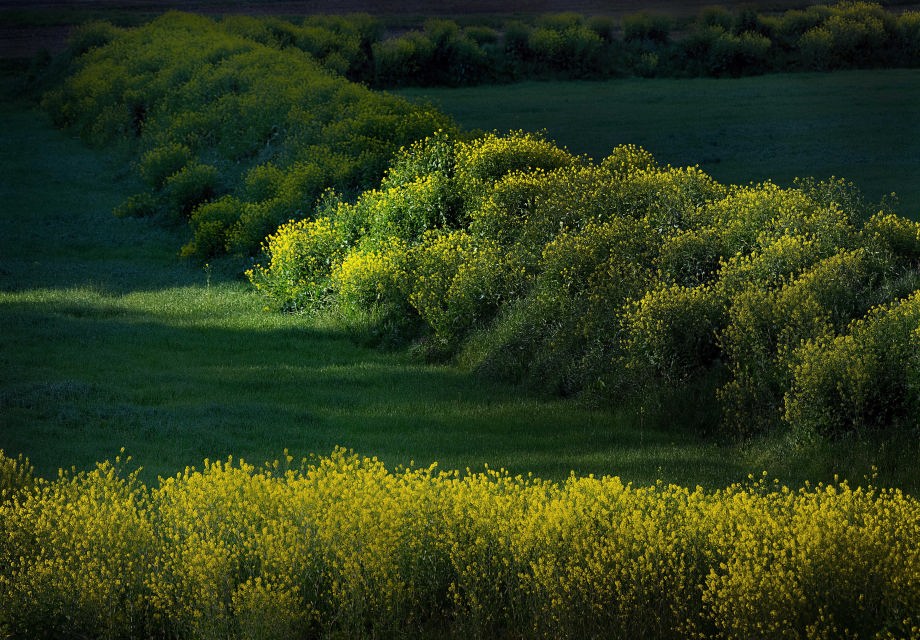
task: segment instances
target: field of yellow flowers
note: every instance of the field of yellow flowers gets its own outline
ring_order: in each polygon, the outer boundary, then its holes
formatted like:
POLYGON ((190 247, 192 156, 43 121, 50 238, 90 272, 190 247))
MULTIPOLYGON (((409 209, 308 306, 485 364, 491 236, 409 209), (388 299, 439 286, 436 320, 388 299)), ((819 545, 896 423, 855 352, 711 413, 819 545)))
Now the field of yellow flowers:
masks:
POLYGON ((0 508, 0 633, 11 637, 178 638, 409 637, 558 638, 908 638, 920 633, 920 502, 896 490, 826 485, 791 490, 762 478, 714 492, 661 484, 638 488, 613 477, 575 477, 560 484, 493 471, 460 474, 431 468, 387 470, 379 461, 337 450, 329 456, 296 462, 290 457, 258 468, 242 461, 207 462, 147 488, 130 470, 130 458, 100 464, 92 472, 64 473, 52 481, 32 479, 27 459, 0 458, 3 486, 0 508))

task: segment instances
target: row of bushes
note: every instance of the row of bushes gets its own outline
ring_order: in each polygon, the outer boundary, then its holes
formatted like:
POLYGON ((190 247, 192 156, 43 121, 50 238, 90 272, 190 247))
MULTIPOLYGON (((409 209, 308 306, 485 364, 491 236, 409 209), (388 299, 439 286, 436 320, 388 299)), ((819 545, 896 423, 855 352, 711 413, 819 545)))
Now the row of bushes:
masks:
POLYGON ((816 5, 779 14, 760 13, 750 8, 730 10, 716 6, 704 8, 694 19, 678 21, 662 14, 637 13, 618 20, 603 16, 588 17, 573 13, 547 14, 531 19, 469 21, 463 26, 449 19, 432 19, 408 32, 388 32, 380 20, 364 15, 306 17, 300 24, 279 19, 230 16, 222 23, 228 31, 278 49, 292 48, 305 51, 332 70, 353 80, 378 87, 469 85, 539 78, 601 78, 631 75, 648 76, 734 76, 784 71, 910 66, 920 65, 920 11, 895 12, 871 2, 843 2, 833 5, 816 5))
MULTIPOLYGON (((509 78, 522 77, 513 69, 525 69, 524 75, 555 69, 577 75, 596 74, 603 47, 615 47, 612 22, 569 14, 545 16, 532 25, 508 24, 501 32, 482 27, 461 28, 451 21, 430 21, 424 31, 384 40, 380 23, 367 16, 311 17, 300 26, 275 18, 232 16, 220 20, 172 12, 138 29, 120 29, 106 23, 88 23, 76 32, 66 57, 72 61, 69 76, 43 100, 58 125, 73 128, 94 145, 128 141, 146 187, 117 208, 120 215, 163 215, 192 224, 192 236, 183 253, 202 259, 225 253, 251 255, 277 226, 291 217, 311 217, 316 203, 329 188, 349 197, 377 183, 398 148, 439 130, 456 131, 447 116, 386 94, 373 92, 342 77, 373 78, 381 84, 419 83, 450 84, 482 81, 486 72, 509 78)), ((908 62, 878 58, 895 50, 920 52, 897 39, 920 37, 918 14, 893 15, 872 4, 850 4, 785 13, 782 18, 706 11, 681 46, 693 46, 676 57, 711 67, 755 69, 749 57, 765 55, 782 33, 790 46, 821 25, 882 25, 868 41, 839 30, 832 32, 855 47, 846 65, 900 64, 908 62), (704 32, 717 36, 715 40, 697 37, 704 32), (735 44, 749 52, 736 55, 735 44)), ((665 25, 646 16, 625 20, 623 42, 634 62, 649 69, 676 55, 665 25)))
POLYGON ((790 490, 762 479, 712 492, 661 484, 639 489, 614 478, 574 477, 561 485, 492 471, 460 475, 431 468, 387 471, 380 462, 339 451, 292 468, 292 458, 259 468, 229 460, 187 470, 148 489, 121 461, 49 481, 31 481, 14 460, 0 456, 2 474, 19 479, 0 505, 0 631, 5 637, 180 638, 291 638, 295 637, 632 638, 907 638, 920 634, 920 502, 896 490, 852 489, 845 484, 790 490))
POLYGON ((122 215, 165 215, 191 224, 193 237, 183 252, 201 258, 227 252, 245 255, 257 251, 263 238, 292 216, 306 216, 328 187, 343 193, 357 192, 377 182, 398 147, 452 125, 445 115, 354 84, 318 64, 342 53, 315 51, 317 58, 294 47, 279 48, 260 43, 250 31, 272 32, 272 23, 239 18, 217 22, 192 14, 169 13, 140 28, 123 30, 104 23, 87 24, 75 34, 69 54, 72 68, 67 78, 43 100, 58 126, 71 127, 92 145, 128 144, 147 189, 129 198, 116 212, 122 215))
POLYGON ((363 193, 354 203, 329 200, 313 220, 292 221, 267 240, 265 260, 247 274, 279 309, 332 309, 342 317, 372 324, 380 334, 420 336, 430 354, 455 357, 469 367, 564 394, 590 392, 624 400, 660 387, 705 388, 730 433, 749 433, 773 428, 782 422, 808 433, 826 434, 917 424, 920 387, 920 224, 884 211, 872 214, 854 186, 840 180, 802 181, 793 189, 773 185, 723 186, 696 168, 660 167, 644 149, 621 146, 599 164, 572 155, 536 135, 519 132, 458 141, 443 133, 403 149, 378 189, 363 193))

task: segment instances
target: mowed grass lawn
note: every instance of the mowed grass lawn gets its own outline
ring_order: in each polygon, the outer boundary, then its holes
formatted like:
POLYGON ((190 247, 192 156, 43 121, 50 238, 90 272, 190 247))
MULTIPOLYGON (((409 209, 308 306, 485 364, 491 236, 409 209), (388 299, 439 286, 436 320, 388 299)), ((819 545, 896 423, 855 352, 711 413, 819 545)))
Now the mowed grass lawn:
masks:
POLYGON ((856 183, 871 201, 896 191, 901 201, 900 214, 920 219, 920 69, 783 74, 737 79, 625 79, 597 82, 533 82, 511 85, 450 89, 415 89, 399 91, 401 95, 431 102, 456 118, 464 128, 542 130, 575 153, 585 153, 599 160, 618 144, 631 143, 645 147, 662 163, 678 166, 697 165, 721 182, 743 184, 771 179, 785 186, 796 177, 843 177, 856 183))
POLYGON ((286 447, 295 456, 327 454, 337 445, 380 458, 389 465, 440 463, 442 468, 481 469, 484 464, 558 480, 575 473, 615 474, 635 483, 667 482, 719 487, 765 470, 787 482, 830 480, 836 472, 860 484, 876 465, 881 483, 918 487, 915 442, 859 440, 796 449, 780 437, 752 443, 717 442, 688 431, 677 413, 672 421, 653 423, 614 407, 593 407, 571 400, 548 398, 479 378, 449 366, 432 366, 414 361, 409 355, 362 347, 331 325, 302 316, 265 313, 260 299, 224 265, 207 270, 176 258, 185 229, 164 229, 151 221, 113 218, 110 210, 137 185, 121 155, 89 150, 66 133, 53 130, 44 115, 8 99, 0 103, 0 426, 0 447, 9 454, 26 453, 42 475, 54 475, 59 467, 87 468, 125 448, 143 467, 148 482, 209 458, 241 457, 256 463, 277 458, 286 447))

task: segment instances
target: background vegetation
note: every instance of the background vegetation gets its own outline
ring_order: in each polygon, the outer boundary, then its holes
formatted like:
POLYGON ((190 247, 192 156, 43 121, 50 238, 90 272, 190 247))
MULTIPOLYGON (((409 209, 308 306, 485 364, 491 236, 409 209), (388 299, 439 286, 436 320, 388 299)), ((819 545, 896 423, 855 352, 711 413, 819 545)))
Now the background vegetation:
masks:
MULTIPOLYGON (((248 29, 268 29, 271 24, 243 18, 220 23, 191 14, 169 13, 137 29, 121 30, 107 23, 89 23, 77 31, 66 54, 73 61, 62 84, 46 94, 43 103, 58 126, 70 127, 91 145, 128 145, 137 160, 137 170, 147 188, 124 201, 115 212, 122 216, 162 216, 190 224, 193 236, 183 253, 203 259, 226 253, 245 255, 256 252, 262 239, 288 218, 308 214, 327 188, 347 193, 368 186, 380 177, 392 153, 402 145, 452 124, 445 116, 351 83, 320 66, 310 54, 294 48, 279 51, 247 37, 248 29)), ((333 32, 323 32, 333 43, 343 44, 333 32)))
POLYGON ((832 5, 813 5, 780 13, 759 12, 753 6, 705 7, 694 18, 678 20, 664 13, 642 12, 627 15, 618 20, 608 16, 583 16, 576 13, 547 14, 531 19, 518 19, 490 25, 474 24, 463 27, 451 20, 431 19, 422 29, 378 41, 372 49, 375 73, 373 80, 380 86, 421 85, 466 85, 540 78, 603 78, 623 76, 662 77, 712 76, 733 77, 783 71, 916 66, 920 60, 920 15, 915 11, 896 12, 867 2, 844 2, 832 5))
MULTIPOLYGON (((0 406, 3 448, 35 453, 41 476, 74 462, 84 468, 128 443, 151 468, 134 472, 124 459, 38 479, 27 460, 0 457, 0 635, 126 637, 400 636, 414 634, 495 637, 749 637, 753 636, 904 637, 918 634, 918 502, 884 483, 915 491, 920 370, 920 225, 840 179, 727 186, 697 168, 673 168, 638 146, 618 146, 593 162, 533 133, 462 134, 439 112, 353 86, 341 76, 374 45, 355 18, 314 20, 290 30, 283 21, 167 15, 136 30, 95 23, 80 30, 64 57, 45 69, 68 75, 44 100, 55 119, 110 152, 89 152, 17 104, 4 103, 3 198, 10 207, 0 239, 0 406), (186 463, 233 454, 268 460, 281 449, 330 451, 335 442, 379 454, 391 465, 412 459, 479 468, 484 460, 562 480, 570 469, 618 473, 649 486, 638 489, 615 478, 573 477, 558 483, 492 472, 387 471, 381 462, 337 451, 294 467, 291 455, 261 469, 231 461, 180 471, 186 463), (762 480, 720 488, 763 467, 794 481, 833 480, 796 491, 762 480), (265 254, 248 271, 267 303, 232 277, 267 232, 265 254), (173 259, 188 219, 194 231, 182 264, 173 259), (852 490, 838 473, 871 487, 852 490), (389 139, 394 122, 407 143, 389 139), (264 314, 264 304, 296 313, 264 314), (408 347, 386 352, 361 345, 408 347)), ((580 17, 555 17, 528 32, 550 43, 554 29, 580 17)), ((872 6, 847 5, 839 11, 876 11, 872 6)))

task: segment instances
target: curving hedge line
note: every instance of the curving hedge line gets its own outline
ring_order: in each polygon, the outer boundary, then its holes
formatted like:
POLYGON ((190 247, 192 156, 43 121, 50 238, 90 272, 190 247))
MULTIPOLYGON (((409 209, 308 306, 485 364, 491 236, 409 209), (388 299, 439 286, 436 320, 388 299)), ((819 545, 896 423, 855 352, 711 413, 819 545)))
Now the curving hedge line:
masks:
POLYGON ((315 219, 288 223, 266 241, 266 259, 247 274, 279 309, 331 310, 380 334, 420 338, 430 354, 455 357, 468 366, 562 393, 597 393, 622 400, 664 387, 703 389, 703 402, 720 407, 723 429, 744 435, 786 424, 803 435, 917 426, 920 388, 920 224, 866 204, 853 186, 841 180, 801 181, 793 189, 772 185, 724 186, 696 168, 662 167, 644 150, 624 145, 599 163, 570 154, 538 136, 519 132, 461 141, 442 133, 403 150, 378 188, 364 193, 353 203, 329 201, 315 219))
POLYGON ((99 146, 126 143, 147 189, 129 198, 116 212, 121 215, 161 215, 191 224, 193 236, 183 253, 201 258, 227 253, 246 255, 256 252, 262 239, 290 216, 307 215, 328 188, 351 194, 378 182, 393 153, 403 145, 454 125, 445 115, 353 83, 321 65, 313 55, 294 47, 280 48, 259 42, 257 28, 270 32, 271 24, 239 18, 219 22, 200 16, 171 12, 139 28, 122 30, 104 23, 84 25, 71 42, 71 71, 60 86, 47 94, 43 102, 58 126, 73 128, 88 142, 99 146))
MULTIPOLYGON (((24 481, 0 503, 0 633, 14 637, 172 638, 413 637, 563 638, 749 638, 753 637, 904 638, 920 634, 920 502, 895 490, 853 489, 845 484, 789 489, 762 479, 712 492, 669 485, 634 487, 615 478, 574 477, 559 484, 492 471, 459 475, 430 468, 387 471, 380 462, 340 451, 293 467, 291 458, 258 469, 241 462, 208 463, 146 487, 117 459, 88 473, 66 473, 54 481, 24 481)), ((22 463, 0 456, 0 467, 19 477, 22 463)))

